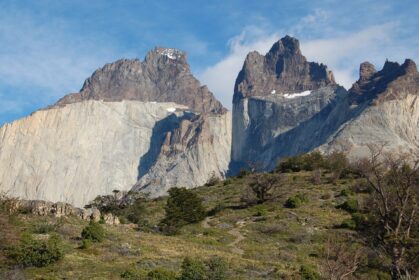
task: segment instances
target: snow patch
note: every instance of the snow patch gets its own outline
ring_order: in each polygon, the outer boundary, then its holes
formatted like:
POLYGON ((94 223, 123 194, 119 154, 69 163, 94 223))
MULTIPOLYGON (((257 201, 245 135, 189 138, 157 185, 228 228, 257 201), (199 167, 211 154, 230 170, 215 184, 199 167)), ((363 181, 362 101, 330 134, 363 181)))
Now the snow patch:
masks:
POLYGON ((176 108, 172 107, 170 107, 166 109, 168 112, 173 113, 176 111, 176 108))
POLYGON ((310 90, 306 90, 308 91, 304 91, 299 93, 287 93, 283 94, 284 97, 290 99, 298 97, 307 96, 311 94, 313 92, 310 90))
POLYGON ((174 60, 180 57, 181 56, 181 52, 179 50, 171 48, 167 48, 159 51, 160 54, 166 56, 170 59, 174 60))
POLYGON ((272 95, 276 94, 276 90, 272 90, 271 93, 272 95))

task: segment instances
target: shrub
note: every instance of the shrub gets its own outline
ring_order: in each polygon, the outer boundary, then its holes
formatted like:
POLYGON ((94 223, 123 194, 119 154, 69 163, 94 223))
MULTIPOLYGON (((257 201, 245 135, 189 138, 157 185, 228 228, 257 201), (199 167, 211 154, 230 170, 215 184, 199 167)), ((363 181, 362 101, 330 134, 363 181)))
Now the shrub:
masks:
POLYGON ((200 198, 193 192, 184 188, 175 188, 177 187, 169 189, 169 197, 166 204, 165 209, 165 217, 162 221, 163 229, 166 233, 171 234, 176 233, 179 228, 184 225, 201 221, 206 217, 206 212, 202 204, 202 199, 200 198))
POLYGON ((206 186, 212 186, 216 185, 220 183, 220 178, 215 175, 215 173, 212 173, 211 177, 208 180, 205 185, 206 186))
POLYGON ((347 219, 343 221, 339 227, 342 228, 353 230, 355 230, 357 226, 355 221, 352 219, 347 219))
POLYGON ((292 197, 288 198, 285 204, 285 207, 288 208, 297 208, 301 206, 302 205, 302 201, 297 197, 292 197))
POLYGON ((300 268, 300 275, 302 280, 320 280, 321 278, 318 272, 311 267, 306 265, 302 265, 300 268))
POLYGON ((91 247, 92 245, 92 241, 89 239, 83 239, 82 242, 82 246, 81 244, 80 249, 87 249, 91 247))
POLYGON ((298 156, 286 158, 280 161, 276 169, 279 172, 298 172, 304 170, 311 171, 316 169, 325 168, 327 164, 324 158, 321 153, 317 152, 311 152, 313 153, 298 155, 298 156))
POLYGON ((208 268, 207 275, 207 279, 216 280, 222 280, 227 279, 227 264, 222 258, 215 256, 214 256, 206 262, 207 268, 208 268))
POLYGON ((251 171, 249 171, 245 169, 240 169, 240 170, 237 176, 239 178, 243 178, 252 173, 249 172, 251 171))
POLYGON ((167 270, 162 268, 157 268, 155 269, 150 271, 147 275, 147 280, 175 280, 177 279, 176 274, 172 271, 167 270))
POLYGON ((81 235, 82 238, 85 239, 91 240, 93 242, 101 242, 104 240, 105 236, 105 232, 103 227, 101 224, 91 221, 88 226, 85 227, 82 232, 81 235))
POLYGON ((340 192, 340 196, 343 196, 348 197, 353 195, 354 194, 352 190, 348 189, 344 189, 340 192))
POLYGON ((354 213, 358 211, 359 207, 358 205, 358 201, 354 198, 348 198, 345 202, 337 206, 337 207, 346 211, 350 213, 354 213))
POLYGON ((223 183, 223 186, 225 186, 229 185, 233 183, 233 180, 229 178, 230 179, 226 179, 223 183))
POLYGON ((126 270, 120 274, 120 277, 123 279, 133 280, 137 280, 144 279, 143 275, 136 269, 130 269, 126 270))
POLYGON ((64 254, 62 246, 62 241, 58 235, 51 235, 47 241, 41 241, 35 240, 29 235, 25 235, 22 239, 21 244, 11 249, 10 255, 18 264, 26 267, 29 266, 43 267, 60 260, 63 258, 64 254))
POLYGON ((203 280, 207 279, 207 273, 206 268, 203 262, 199 260, 186 257, 188 258, 185 258, 182 264, 182 269, 181 274, 179 278, 179 280, 203 280))
POLYGON ((267 208, 261 205, 259 205, 255 207, 256 213, 253 215, 260 217, 267 216, 268 212, 267 208))
POLYGON ((368 226, 369 219, 368 215, 359 213, 353 213, 352 216, 352 220, 355 222, 357 230, 358 229, 363 229, 368 226))
POLYGON ((56 230, 56 225, 48 223, 41 223, 43 224, 39 224, 34 227, 33 232, 37 234, 46 234, 56 230))
POLYGON ((225 203, 220 202, 222 203, 219 203, 213 208, 209 211, 208 212, 208 216, 213 216, 225 209, 227 207, 223 204, 225 203))
POLYGON ((298 194, 292 197, 288 198, 285 204, 285 207, 290 208, 297 208, 301 206, 308 201, 307 197, 303 194, 298 194))
POLYGON ((335 184, 337 180, 345 176, 350 172, 350 168, 349 161, 344 153, 340 152, 334 152, 329 155, 326 157, 328 167, 326 168, 332 173, 331 182, 335 184))

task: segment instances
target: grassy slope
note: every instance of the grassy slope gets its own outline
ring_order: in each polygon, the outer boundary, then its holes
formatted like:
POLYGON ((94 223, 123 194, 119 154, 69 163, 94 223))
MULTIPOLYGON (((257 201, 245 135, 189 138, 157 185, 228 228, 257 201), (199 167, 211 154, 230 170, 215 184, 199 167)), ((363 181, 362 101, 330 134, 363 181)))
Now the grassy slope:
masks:
MULTIPOLYGON (((66 255, 63 261, 44 268, 27 268, 22 272, 31 279, 120 279, 120 274, 127 269, 134 268, 146 271, 152 268, 161 267, 177 271, 184 257, 189 256, 205 259, 215 255, 223 257, 229 264, 233 279, 264 279, 293 278, 298 274, 301 264, 308 264, 317 267, 321 262, 320 254, 328 231, 344 231, 334 228, 344 220, 350 218, 350 214, 335 207, 345 199, 339 195, 341 190, 349 188, 357 184, 356 180, 348 179, 338 181, 336 185, 329 184, 327 175, 323 176, 321 185, 311 185, 311 172, 288 173, 289 184, 280 191, 277 199, 260 205, 242 208, 240 199, 247 190, 248 178, 233 178, 210 187, 201 187, 194 190, 204 199, 204 203, 208 210, 221 203, 225 208, 213 217, 208 218, 203 223, 185 226, 177 236, 165 236, 157 233, 138 231, 132 225, 106 226, 107 234, 106 241, 84 250, 78 248, 81 242, 78 238, 85 222, 72 218, 63 218, 59 220, 52 218, 28 216, 22 216, 14 224, 19 231, 25 229, 30 230, 38 224, 47 222, 60 223, 57 232, 64 237, 66 248, 66 255), (288 209, 283 206, 286 199, 297 192, 305 194, 309 201, 297 209, 288 209)), ((152 225, 157 224, 164 214, 165 197, 147 202, 147 218, 152 225)))

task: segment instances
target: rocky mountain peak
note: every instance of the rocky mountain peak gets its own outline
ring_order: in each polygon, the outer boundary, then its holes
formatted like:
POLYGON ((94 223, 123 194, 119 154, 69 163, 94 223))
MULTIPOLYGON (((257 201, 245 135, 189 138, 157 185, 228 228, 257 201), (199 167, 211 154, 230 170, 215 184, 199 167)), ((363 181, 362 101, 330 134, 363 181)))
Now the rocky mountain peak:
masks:
POLYGON ((145 60, 146 61, 163 58, 167 58, 173 61, 174 60, 185 62, 186 62, 186 53, 178 49, 172 48, 171 48, 156 47, 147 53, 145 60))
POLYGON ((143 62, 137 59, 124 59, 108 64, 94 72, 92 76, 87 79, 79 93, 69 94, 58 101, 56 105, 61 106, 68 104, 90 99, 110 101, 131 100, 136 100, 146 102, 175 102, 179 104, 188 106, 192 110, 204 113, 221 113, 227 111, 222 105, 213 95, 206 86, 201 86, 200 82, 192 75, 185 53, 177 49, 156 47, 147 54, 143 62))
POLYGON ((268 54, 277 55, 301 55, 300 45, 298 39, 286 35, 286 36, 279 40, 275 43, 273 45, 269 51, 268 54))
POLYGON ((374 65, 369 62, 365 62, 361 63, 359 72, 360 78, 360 80, 366 80, 370 79, 372 75, 373 75, 377 72, 374 65))
POLYGON ((235 95, 234 99, 252 96, 264 96, 269 95, 273 92, 281 94, 300 92, 317 89, 329 85, 336 85, 332 72, 327 69, 327 66, 313 62, 308 62, 306 58, 301 53, 299 41, 295 38, 291 37, 287 35, 275 43, 273 45, 267 54, 264 56, 256 52, 249 53, 244 63, 243 67, 236 80, 235 89, 235 95))
POLYGON ((406 73, 411 73, 413 74, 418 72, 417 69, 416 63, 411 59, 406 59, 402 66, 406 73))
POLYGON ((357 82, 353 84, 352 88, 349 90, 350 94, 350 101, 357 104, 365 101, 372 100, 381 101, 400 98, 408 93, 418 94, 419 80, 419 75, 414 61, 408 58, 401 66, 399 63, 386 60, 381 71, 376 71, 374 66, 371 63, 367 62, 362 63, 360 67, 360 77, 357 82))

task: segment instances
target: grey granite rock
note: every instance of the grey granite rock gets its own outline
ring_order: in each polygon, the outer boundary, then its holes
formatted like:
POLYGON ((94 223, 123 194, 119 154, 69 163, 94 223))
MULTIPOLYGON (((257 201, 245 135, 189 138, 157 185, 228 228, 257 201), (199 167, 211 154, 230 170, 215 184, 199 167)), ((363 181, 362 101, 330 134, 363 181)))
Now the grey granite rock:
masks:
POLYGON ((192 74, 189 67, 185 53, 176 49, 156 48, 148 53, 143 63, 137 59, 124 59, 108 64, 94 72, 92 76, 86 80, 82 88, 79 93, 69 94, 58 101, 56 105, 61 106, 67 104, 91 99, 96 100, 114 101, 127 100, 137 100, 145 102, 173 102, 187 106, 192 110, 205 113, 211 112, 216 113, 222 113, 227 111, 213 95, 206 86, 201 86, 199 82, 192 74))

